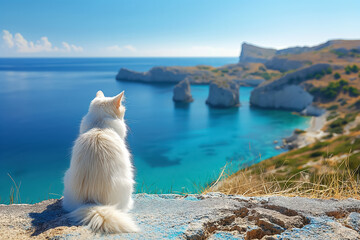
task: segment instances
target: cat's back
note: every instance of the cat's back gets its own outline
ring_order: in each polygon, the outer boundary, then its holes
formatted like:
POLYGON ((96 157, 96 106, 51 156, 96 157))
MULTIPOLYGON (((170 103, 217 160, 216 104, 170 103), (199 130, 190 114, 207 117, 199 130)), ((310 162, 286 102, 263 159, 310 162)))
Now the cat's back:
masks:
POLYGON ((130 166, 129 157, 130 159, 130 154, 123 139, 113 130, 109 128, 102 129, 100 128, 94 128, 82 134, 80 134, 76 141, 74 146, 73 151, 72 161, 78 162, 80 165, 85 164, 97 163, 98 164, 113 164, 115 163, 123 165, 122 167, 130 166))

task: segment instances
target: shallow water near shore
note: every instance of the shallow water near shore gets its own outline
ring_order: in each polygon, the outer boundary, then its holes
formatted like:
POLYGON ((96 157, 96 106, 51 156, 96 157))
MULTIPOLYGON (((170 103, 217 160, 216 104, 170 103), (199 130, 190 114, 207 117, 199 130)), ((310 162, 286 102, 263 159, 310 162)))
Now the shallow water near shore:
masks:
POLYGON ((241 108, 213 109, 204 104, 208 94, 208 86, 192 86, 194 102, 189 104, 175 104, 172 100, 173 85, 165 84, 148 84, 116 81, 115 76, 120 67, 144 72, 153 66, 166 65, 174 65, 189 66, 203 64, 218 66, 236 62, 237 58, 105 58, 102 59, 0 59, 0 202, 8 202, 12 182, 7 173, 20 185, 21 202, 36 202, 44 199, 60 197, 63 189, 62 177, 69 165, 72 144, 77 135, 80 122, 97 90, 101 89, 108 97, 125 90, 127 111, 125 117, 129 126, 128 144, 131 150, 136 171, 137 192, 197 192, 201 186, 215 179, 224 165, 231 162, 234 169, 257 162, 282 152, 284 150, 275 150, 273 141, 291 135, 294 128, 307 129, 310 118, 298 116, 289 112, 250 108, 249 99, 252 88, 240 87, 241 108))

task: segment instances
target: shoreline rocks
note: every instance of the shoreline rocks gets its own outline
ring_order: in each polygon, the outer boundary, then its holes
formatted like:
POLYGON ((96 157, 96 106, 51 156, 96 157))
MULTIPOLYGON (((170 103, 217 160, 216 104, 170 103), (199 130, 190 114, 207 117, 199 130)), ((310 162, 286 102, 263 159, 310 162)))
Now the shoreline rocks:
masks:
POLYGON ((173 101, 178 102, 184 102, 188 103, 193 101, 193 99, 191 93, 190 84, 188 79, 184 79, 175 86, 173 90, 173 101))
POLYGON ((305 131, 297 129, 294 130, 292 135, 289 137, 283 139, 283 143, 282 148, 286 148, 290 150, 297 148, 305 147, 306 146, 321 140, 321 139, 327 135, 322 129, 323 127, 327 122, 327 120, 328 112, 325 111, 322 115, 318 116, 313 116, 311 119, 310 125, 305 131))
POLYGON ((220 108, 224 108, 235 107, 240 106, 239 94, 239 86, 240 85, 235 82, 230 81, 226 82, 212 82, 210 85, 209 90, 209 94, 205 104, 207 104, 212 107, 220 108))

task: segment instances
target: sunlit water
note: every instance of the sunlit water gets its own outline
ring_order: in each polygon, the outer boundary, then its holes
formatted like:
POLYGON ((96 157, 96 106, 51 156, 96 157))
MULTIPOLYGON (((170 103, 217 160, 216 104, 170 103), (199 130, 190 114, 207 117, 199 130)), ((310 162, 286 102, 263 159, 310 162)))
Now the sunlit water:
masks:
POLYGON ((294 128, 306 129, 310 119, 282 111, 253 109, 249 105, 249 99, 252 88, 240 87, 241 108, 211 109, 205 103, 208 93, 208 86, 192 86, 194 102, 190 104, 174 104, 172 100, 173 85, 165 84, 147 84, 115 81, 115 75, 120 67, 143 71, 158 65, 173 65, 190 66, 200 64, 218 66, 237 62, 236 58, 106 58, 104 59, 0 59, 0 202, 9 202, 10 188, 14 185, 8 174, 20 185, 21 202, 36 202, 44 199, 60 197, 63 189, 62 177, 69 164, 72 144, 78 133, 79 124, 97 90, 101 89, 108 96, 112 96, 125 89, 127 111, 125 116, 130 129, 128 139, 136 171, 137 190, 148 192, 194 192, 215 178, 224 165, 231 162, 233 169, 254 163, 278 154, 283 150, 275 150, 274 141, 290 135, 294 128))

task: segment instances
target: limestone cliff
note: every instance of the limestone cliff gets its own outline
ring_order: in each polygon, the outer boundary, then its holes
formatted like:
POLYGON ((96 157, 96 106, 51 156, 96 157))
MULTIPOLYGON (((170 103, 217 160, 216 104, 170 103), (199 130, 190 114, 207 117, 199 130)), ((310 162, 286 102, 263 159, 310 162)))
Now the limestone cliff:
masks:
POLYGON ((257 63, 264 63, 268 60, 275 56, 277 50, 269 48, 264 48, 253 45, 247 43, 243 43, 242 45, 240 59, 240 63, 252 62, 257 63))
POLYGON ((300 84, 305 81, 307 77, 315 74, 319 72, 325 71, 331 66, 328 64, 316 64, 309 67, 304 68, 295 72, 290 73, 278 79, 273 81, 269 81, 265 82, 254 89, 251 94, 250 101, 251 105, 264 108, 270 108, 291 110, 300 111, 304 110, 308 106, 313 102, 313 96, 305 90, 304 86, 300 84))

